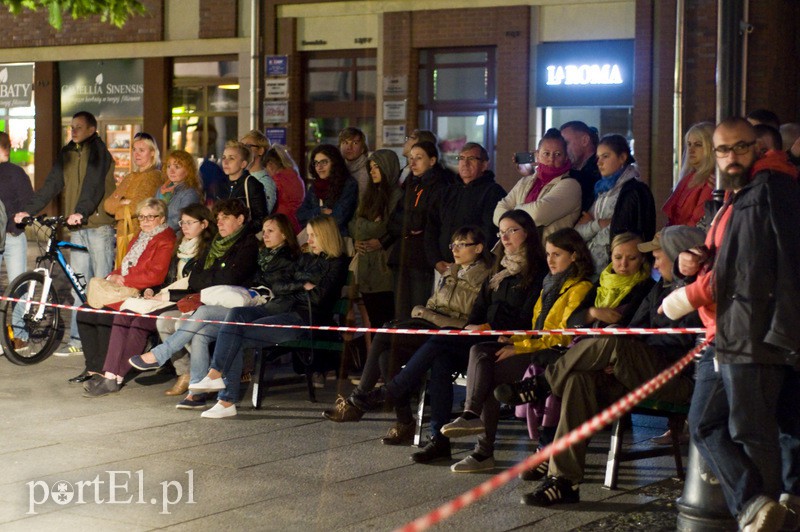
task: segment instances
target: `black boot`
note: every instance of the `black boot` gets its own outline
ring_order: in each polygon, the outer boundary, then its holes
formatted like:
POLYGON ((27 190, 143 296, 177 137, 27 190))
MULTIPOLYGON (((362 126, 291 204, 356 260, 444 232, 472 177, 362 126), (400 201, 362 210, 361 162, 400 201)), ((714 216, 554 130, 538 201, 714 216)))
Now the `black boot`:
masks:
POLYGON ((433 437, 423 449, 411 455, 411 460, 417 463, 428 463, 442 459, 451 460, 451 453, 450 440, 440 435, 433 437))

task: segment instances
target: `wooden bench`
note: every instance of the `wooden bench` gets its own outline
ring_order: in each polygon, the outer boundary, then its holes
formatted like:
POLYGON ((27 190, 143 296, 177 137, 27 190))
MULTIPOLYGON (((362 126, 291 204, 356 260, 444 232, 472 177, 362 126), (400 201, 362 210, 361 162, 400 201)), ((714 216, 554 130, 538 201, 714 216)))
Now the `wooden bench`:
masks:
POLYGON ((618 477, 619 463, 628 461, 672 455, 674 457, 677 475, 682 481, 685 477, 682 462, 682 455, 680 439, 689 409, 689 404, 676 404, 655 400, 643 400, 629 414, 615 421, 613 425, 604 483, 604 488, 616 490, 618 477), (622 445, 625 430, 629 425, 630 414, 664 417, 667 417, 671 438, 671 445, 654 447, 648 449, 624 450, 622 445))

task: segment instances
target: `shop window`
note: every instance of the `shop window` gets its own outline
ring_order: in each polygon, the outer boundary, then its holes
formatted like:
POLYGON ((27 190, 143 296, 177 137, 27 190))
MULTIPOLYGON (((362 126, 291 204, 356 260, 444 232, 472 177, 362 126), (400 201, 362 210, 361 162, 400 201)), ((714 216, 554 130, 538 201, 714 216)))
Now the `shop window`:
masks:
POLYGON ((329 52, 311 52, 303 55, 305 118, 305 157, 320 143, 338 144, 338 133, 345 127, 357 127, 366 133, 371 149, 375 144, 375 102, 377 91, 376 57, 374 50, 344 50, 329 52))
POLYGON ((35 107, 25 107, 0 108, 0 130, 9 133, 11 143, 10 162, 20 165, 28 174, 32 178, 34 174, 35 130, 35 107))
POLYGON ((172 113, 170 148, 185 150, 200 159, 207 158, 217 158, 222 154, 226 140, 238 139, 238 101, 239 95, 238 72, 238 62, 231 60, 184 62, 176 61, 174 68, 174 84, 171 103, 172 113))

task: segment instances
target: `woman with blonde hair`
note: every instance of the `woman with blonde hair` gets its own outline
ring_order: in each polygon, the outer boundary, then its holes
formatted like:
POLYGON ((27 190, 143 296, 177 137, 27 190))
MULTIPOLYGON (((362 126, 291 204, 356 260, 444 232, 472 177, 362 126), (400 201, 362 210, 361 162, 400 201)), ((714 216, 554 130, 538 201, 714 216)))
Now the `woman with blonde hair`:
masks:
POLYGON ((166 167, 166 178, 156 192, 155 197, 166 202, 168 206, 167 217, 167 223, 177 234, 180 230, 179 223, 182 209, 194 203, 202 203, 202 187, 195 158, 185 150, 173 150, 168 157, 166 167))
POLYGON ((263 185, 265 193, 267 207, 266 214, 272 213, 276 203, 278 194, 276 185, 276 181, 267 167, 267 153, 270 148, 270 142, 264 134, 257 130, 251 130, 246 135, 241 138, 240 142, 246 146, 250 151, 251 157, 251 162, 247 169, 249 173, 263 185))
POLYGON ((711 199, 713 190, 715 186, 715 162, 712 137, 716 126, 710 122, 700 122, 690 127, 685 136, 686 147, 680 172, 680 180, 661 210, 668 216, 668 225, 677 225, 696 226, 703 217, 705 210, 705 203, 711 199))
POLYGON ((251 327, 243 324, 315 325, 328 324, 332 321, 335 304, 347 279, 349 258, 344 254, 344 244, 335 220, 331 216, 321 215, 311 219, 307 226, 309 252, 304 254, 298 259, 291 280, 273 283, 272 290, 275 297, 263 306, 239 307, 230 310, 225 318, 225 322, 235 322, 243 325, 223 325, 219 330, 209 373, 200 382, 190 385, 189 390, 194 393, 218 392, 218 404, 201 414, 207 418, 222 418, 236 415, 235 403, 238 399, 244 349, 264 345, 273 345, 292 340, 307 338, 307 330, 261 327, 251 327))
POLYGON ((117 235, 117 254, 115 264, 118 268, 132 238, 139 230, 138 220, 132 215, 132 211, 144 199, 153 197, 162 181, 162 176, 159 167, 161 163, 159 150, 152 136, 145 132, 141 132, 134 135, 132 154, 132 171, 123 177, 112 194, 106 198, 103 206, 106 212, 114 216, 116 221, 117 235))

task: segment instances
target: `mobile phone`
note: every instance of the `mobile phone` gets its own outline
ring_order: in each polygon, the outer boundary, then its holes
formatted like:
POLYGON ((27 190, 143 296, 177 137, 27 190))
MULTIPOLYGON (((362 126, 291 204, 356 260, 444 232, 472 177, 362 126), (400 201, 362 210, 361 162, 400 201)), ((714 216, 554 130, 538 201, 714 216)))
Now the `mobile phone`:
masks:
POLYGON ((515 164, 530 164, 534 162, 534 158, 532 153, 528 152, 516 152, 514 158, 515 164))

